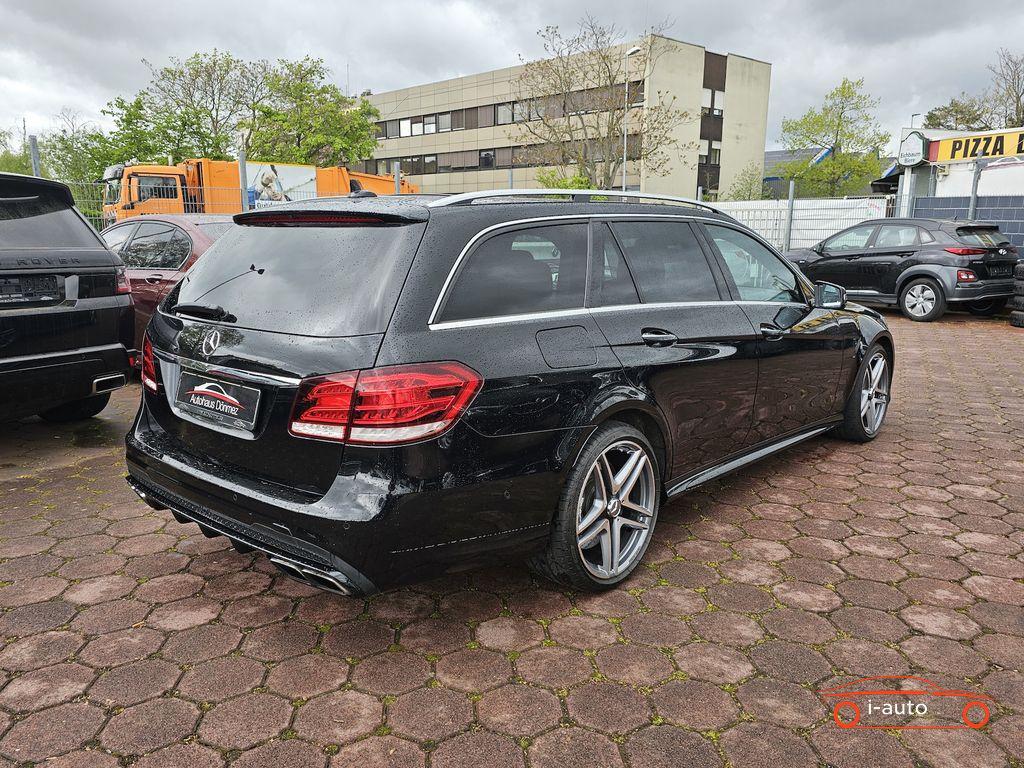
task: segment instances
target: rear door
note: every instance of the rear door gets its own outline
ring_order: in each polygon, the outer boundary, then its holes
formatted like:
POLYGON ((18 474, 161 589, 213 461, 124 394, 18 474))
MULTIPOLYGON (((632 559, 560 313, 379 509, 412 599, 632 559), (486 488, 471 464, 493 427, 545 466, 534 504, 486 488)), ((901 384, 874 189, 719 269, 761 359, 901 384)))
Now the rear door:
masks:
POLYGON ((119 255, 125 264, 136 306, 136 331, 137 347, 141 345, 143 334, 158 304, 180 278, 179 270, 191 254, 192 248, 191 239, 184 231, 170 223, 158 221, 141 221, 129 240, 120 247, 119 255))
POLYGON ((824 241, 822 245, 822 257, 804 269, 806 275, 813 280, 821 280, 831 282, 850 289, 859 289, 863 287, 863 277, 859 272, 858 262, 867 252, 876 228, 874 224, 854 227, 839 233, 824 241))
POLYGON ((704 232, 722 261, 732 291, 752 325, 758 332, 758 382, 750 444, 776 439, 834 414, 839 408, 836 397, 843 366, 843 349, 850 340, 831 311, 812 307, 804 285, 785 259, 748 233, 725 224, 704 224, 704 232))
POLYGON ((632 382, 653 394, 671 431, 672 464, 667 475, 672 478, 683 477, 740 449, 745 444, 751 423, 757 382, 756 340, 753 328, 741 308, 728 297, 720 272, 708 259, 691 224, 684 220, 622 220, 594 223, 595 268, 598 274, 597 295, 591 312, 632 382))
POLYGON ((894 295, 898 276, 904 269, 916 263, 915 256, 920 248, 919 235, 921 231, 915 224, 880 224, 868 250, 856 260, 856 270, 857 274, 856 289, 873 291, 883 295, 894 295))
POLYGON ((68 350, 119 343, 122 322, 131 312, 128 296, 117 297, 116 258, 106 247, 93 229, 72 206, 71 198, 65 187, 0 175, 0 369, 6 359, 29 357, 68 350))
POLYGON ((246 482, 271 489, 287 487, 316 496, 324 494, 338 474, 344 452, 341 444, 297 437, 289 433, 292 412, 301 379, 373 367, 383 337, 425 225, 418 221, 377 222, 372 216, 319 215, 313 222, 297 213, 249 214, 250 224, 234 227, 219 241, 217 259, 200 258, 168 297, 166 310, 157 310, 147 332, 157 359, 158 385, 145 391, 146 415, 160 426, 165 453, 185 461, 220 467, 246 482), (226 394, 242 402, 235 420, 223 420, 189 405, 190 390, 226 394))

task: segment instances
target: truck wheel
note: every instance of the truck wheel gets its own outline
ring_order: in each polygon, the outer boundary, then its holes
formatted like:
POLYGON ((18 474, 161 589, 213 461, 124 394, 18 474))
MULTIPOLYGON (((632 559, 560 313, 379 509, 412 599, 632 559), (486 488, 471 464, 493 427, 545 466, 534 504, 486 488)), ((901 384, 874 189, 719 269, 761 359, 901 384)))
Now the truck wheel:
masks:
POLYGON ((968 311, 973 315, 977 316, 990 317, 999 314, 1005 307, 1007 303, 1007 298, 1000 298, 996 299, 985 299, 969 303, 967 306, 968 311))
POLYGON ((106 393, 63 404, 39 414, 42 419, 51 422, 59 423, 83 420, 94 416, 101 412, 109 402, 110 394, 106 393))
POLYGON ((899 302, 901 310, 905 316, 914 321, 921 322, 928 322, 936 320, 944 314, 946 307, 946 302, 944 294, 938 283, 929 278, 916 278, 909 281, 902 289, 899 302))
POLYGON ((1015 311, 1011 312, 1010 319, 1010 325, 1017 327, 1024 328, 1024 311, 1015 311))

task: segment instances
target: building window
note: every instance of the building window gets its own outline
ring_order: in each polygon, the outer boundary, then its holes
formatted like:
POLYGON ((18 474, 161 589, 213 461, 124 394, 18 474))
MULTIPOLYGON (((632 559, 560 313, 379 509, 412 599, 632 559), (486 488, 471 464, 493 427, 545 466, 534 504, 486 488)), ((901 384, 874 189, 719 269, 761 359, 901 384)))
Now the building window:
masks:
POLYGON ((418 136, 423 134, 423 128, 424 124, 423 117, 417 117, 411 118, 411 130, 413 136, 418 136))
POLYGON ((468 130, 477 128, 479 124, 478 122, 479 110, 476 108, 469 108, 464 111, 464 127, 468 130))
POLYGON ((388 120, 386 126, 386 134, 387 138, 395 138, 400 136, 399 120, 388 120))
POLYGON ((379 137, 386 137, 386 122, 382 122, 376 123, 376 135, 379 137))
POLYGON ((724 113, 725 101, 725 92, 716 90, 714 93, 714 103, 713 114, 716 116, 720 116, 724 113))
POLYGON ((436 155, 429 155, 423 157, 423 174, 435 174, 438 170, 438 160, 436 155))
POLYGON ((489 127, 494 126, 495 113, 495 109, 494 105, 486 105, 478 108, 478 128, 489 127))
POLYGON ((451 113, 442 113, 437 115, 437 132, 449 132, 452 128, 452 117, 451 113))
POLYGON ((450 113, 451 125, 451 130, 461 130, 465 128, 465 112, 462 110, 457 110, 450 113))
POLYGON ((495 152, 493 149, 479 150, 479 168, 491 168, 495 167, 495 152))
POLYGON ((513 123, 513 107, 512 103, 499 103, 496 108, 496 123, 499 125, 505 125, 513 123))
POLYGON ((390 164, 390 160, 383 159, 376 161, 376 174, 381 175, 388 175, 391 173, 390 164))
POLYGON ((453 153, 442 153, 437 156, 437 172, 450 172, 452 169, 452 165, 453 153))
POLYGON ((407 137, 412 135, 411 126, 411 121, 409 118, 400 120, 400 128, 399 135, 402 137, 407 137))
POLYGON ((512 153, 513 151, 511 147, 504 147, 495 150, 495 166, 504 168, 511 167, 512 163, 512 153))
POLYGON ((530 113, 533 102, 532 100, 525 100, 521 101, 513 102, 513 122, 526 122, 532 119, 530 113))
POLYGON ((423 134, 434 134, 437 129, 437 115, 428 115, 423 117, 423 134))
POLYGON ((707 164, 710 146, 709 140, 705 139, 701 139, 699 143, 699 149, 698 164, 707 164))
POLYGON ((712 165, 720 165, 721 141, 712 141, 710 145, 710 151, 707 162, 712 165))
POLYGON ((713 90, 708 88, 702 88, 701 114, 705 115, 709 114, 712 108, 713 102, 713 90))

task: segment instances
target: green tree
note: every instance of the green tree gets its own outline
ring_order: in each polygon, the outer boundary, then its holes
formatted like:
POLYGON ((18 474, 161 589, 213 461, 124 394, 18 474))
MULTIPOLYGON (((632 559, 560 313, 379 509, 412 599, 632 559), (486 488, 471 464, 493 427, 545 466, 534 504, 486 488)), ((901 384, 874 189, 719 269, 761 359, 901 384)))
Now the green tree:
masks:
POLYGON ((592 189, 592 183, 589 177, 578 172, 571 175, 566 175, 567 168, 542 168, 536 172, 536 181, 540 187, 556 189, 592 189))
POLYGON ((26 137, 23 129, 21 137, 15 137, 13 131, 0 131, 0 172, 31 174, 31 164, 26 137))
POLYGON ((763 163, 751 162, 739 172, 724 195, 719 197, 720 200, 750 201, 768 199, 772 197, 771 190, 764 182, 763 163))
POLYGON ((268 103, 259 106, 251 140, 251 153, 254 158, 321 165, 341 165, 371 156, 376 144, 376 120, 380 114, 367 100, 348 97, 334 84, 327 82, 329 72, 322 59, 307 57, 297 61, 279 61, 276 69, 268 75, 269 94, 268 103))
POLYGON ((864 79, 854 81, 844 78, 842 82, 827 94, 821 108, 811 108, 800 118, 783 118, 781 142, 789 151, 814 150, 827 150, 829 154, 823 161, 812 165, 800 160, 781 164, 778 170, 783 178, 796 179, 802 196, 832 197, 860 193, 881 172, 880 151, 889 139, 876 122, 874 112, 879 102, 863 91, 864 79))
POLYGON ((963 91, 959 97, 954 97, 946 104, 938 106, 928 111, 922 126, 927 129, 937 129, 957 131, 977 131, 992 130, 996 121, 984 97, 972 96, 963 91))

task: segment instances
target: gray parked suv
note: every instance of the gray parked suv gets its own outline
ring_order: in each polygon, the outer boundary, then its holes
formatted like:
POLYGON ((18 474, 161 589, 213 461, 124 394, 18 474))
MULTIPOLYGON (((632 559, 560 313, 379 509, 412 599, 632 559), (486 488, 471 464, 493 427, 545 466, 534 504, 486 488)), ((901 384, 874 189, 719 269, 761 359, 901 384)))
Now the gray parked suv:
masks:
POLYGON ((841 231, 811 248, 791 251, 786 254, 812 281, 826 281, 843 286, 851 298, 859 302, 895 305, 912 321, 930 321, 939 319, 949 303, 959 303, 976 315, 994 315, 1003 309, 1013 292, 1013 271, 1020 255, 995 224, 982 222, 910 218, 869 220, 841 231))

